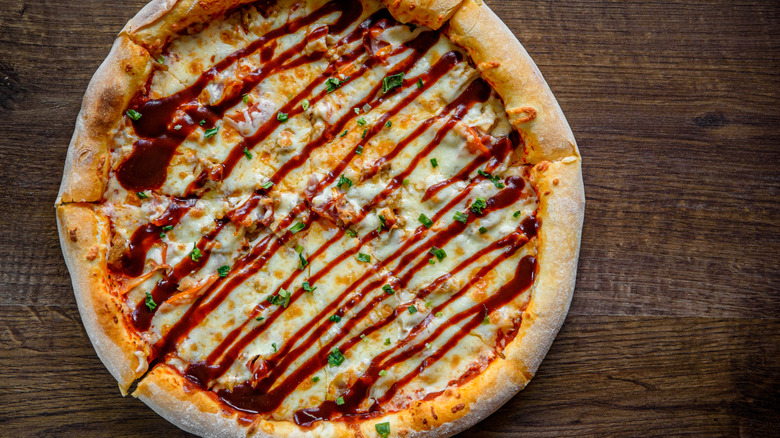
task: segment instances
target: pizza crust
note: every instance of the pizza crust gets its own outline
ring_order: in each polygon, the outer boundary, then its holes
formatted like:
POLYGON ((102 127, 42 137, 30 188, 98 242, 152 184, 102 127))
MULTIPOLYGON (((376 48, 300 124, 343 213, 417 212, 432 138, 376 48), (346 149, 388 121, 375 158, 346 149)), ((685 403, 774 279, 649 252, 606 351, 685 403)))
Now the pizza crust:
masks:
POLYGON ((82 102, 82 107, 77 117, 75 130, 69 146, 62 180, 56 204, 75 202, 96 202, 102 199, 108 177, 108 172, 110 165, 109 146, 114 130, 120 121, 130 100, 151 74, 151 63, 147 50, 120 35, 115 41, 109 54, 92 77, 82 102))
POLYGON ((439 29, 459 8, 463 0, 382 0, 382 2, 394 18, 403 23, 412 23, 425 26, 434 29, 439 29))
POLYGON ((503 99, 511 123, 521 134, 525 142, 525 161, 533 164, 579 155, 575 140, 561 109, 538 68, 524 48, 507 27, 485 4, 478 0, 465 0, 450 20, 444 32, 454 43, 464 48, 483 77, 503 99))
POLYGON ((58 206, 56 210, 60 240, 67 267, 70 273, 76 299, 85 329, 99 357, 111 374, 118 382, 121 392, 125 394, 132 383, 146 371, 146 352, 141 359, 134 353, 139 350, 143 351, 145 344, 141 339, 126 328, 123 316, 123 302, 112 293, 107 271, 107 262, 106 258, 110 235, 108 219, 94 211, 90 204, 67 204, 58 206))
POLYGON ((152 0, 127 23, 120 34, 125 35, 151 52, 158 55, 170 40, 193 24, 204 22, 212 16, 217 15, 246 3, 250 3, 256 0, 152 0))

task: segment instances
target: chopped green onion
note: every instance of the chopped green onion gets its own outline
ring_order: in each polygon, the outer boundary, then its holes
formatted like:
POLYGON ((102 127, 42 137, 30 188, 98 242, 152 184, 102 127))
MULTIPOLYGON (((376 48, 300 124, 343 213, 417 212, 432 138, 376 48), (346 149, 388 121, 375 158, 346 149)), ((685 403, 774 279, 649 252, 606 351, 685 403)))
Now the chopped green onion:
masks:
POLYGON ((425 86, 424 85, 423 82, 421 78, 419 78, 417 82, 417 87, 421 89, 425 86))
POLYGON ((344 129, 346 130, 341 134, 340 133, 340 137, 343 137, 347 135, 348 131, 349 130, 344 129))
POLYGON ((283 123, 287 121, 288 119, 288 114, 282 112, 278 112, 277 115, 277 120, 283 123))
POLYGON ((153 311, 157 306, 150 292, 146 292, 145 304, 149 310, 149 311, 153 311))
POLYGON ((439 261, 441 261, 447 256, 446 252, 442 249, 438 248, 435 246, 433 246, 430 251, 439 261))
POLYGON ((162 229, 164 231, 169 231, 173 229, 174 228, 173 225, 165 225, 167 226, 163 226, 162 229))
POLYGON ((253 156, 252 155, 246 146, 243 150, 244 156, 245 156, 247 160, 251 160, 253 156))
POLYGON ((391 285, 387 284, 382 287, 382 288, 384 292, 390 295, 393 295, 395 292, 391 285))
POLYGON ((341 188, 342 185, 347 185, 347 188, 351 188, 353 184, 353 182, 348 178, 343 175, 341 175, 336 185, 336 187, 341 188))
POLYGON ((431 228, 432 224, 433 226, 433 221, 430 219, 425 215, 421 213, 418 219, 426 228, 431 228))
POLYGON ((275 343, 272 343, 272 346, 274 353, 278 352, 277 347, 275 343))
POLYGON ((356 147, 355 154, 359 155, 363 155, 362 154, 364 150, 364 147, 361 145, 360 145, 356 147))
POLYGON ((329 318, 330 321, 333 322, 337 323, 341 321, 341 317, 338 315, 334 315, 336 314, 332 315, 329 318))
POLYGON ((367 338, 365 334, 361 334, 360 337, 362 341, 367 342, 367 338))
POLYGON ((202 255, 201 251, 196 245, 191 252, 190 255, 191 260, 198 262, 202 255))
POLYGON ((230 270, 230 266, 226 265, 222 265, 224 266, 220 266, 217 271, 219 276, 220 277, 226 277, 228 274, 230 270))
POLYGON ((311 292, 312 292, 318 288, 316 287, 314 287, 312 288, 309 282, 303 282, 302 286, 304 291, 311 292))
POLYGON ((406 179, 403 179, 402 183, 404 186, 408 186, 409 182, 410 182, 408 178, 404 178, 406 179))
POLYGON ((367 122, 365 118, 364 117, 360 117, 357 121, 357 123, 359 126, 363 126, 366 125, 367 122))
POLYGON ((132 109, 128 109, 126 112, 127 116, 131 118, 131 119, 135 121, 139 120, 142 116, 142 114, 137 111, 132 109))
POLYGON ((274 186, 274 183, 271 181, 267 181, 260 186, 264 189, 268 189, 274 186))
POLYGON ((346 229, 345 232, 348 236, 353 237, 353 238, 357 236, 357 232, 351 229, 346 229))
POLYGON ((204 126, 206 122, 205 119, 202 119, 199 123, 199 125, 203 126, 203 124, 204 126))
POLYGON ((383 78, 383 85, 382 92, 387 93, 392 90, 402 85, 404 73, 400 73, 383 78))
POLYGON ((431 160, 430 158, 430 162, 433 168, 439 167, 438 166, 438 162, 436 158, 432 158, 431 160))
POLYGON ((437 317, 443 317, 443 312, 438 312, 434 315, 437 317))
POLYGON ((335 403, 338 405, 343 405, 345 402, 343 397, 341 396, 335 399, 335 403))
POLYGON ((362 134, 362 138, 365 138, 367 134, 367 128, 365 128, 362 134))
POLYGON ((418 311, 415 305, 410 305, 408 308, 409 313, 412 314, 416 313, 418 311))
POLYGON ((264 317, 258 317, 257 316, 256 321, 261 321, 265 319, 264 317))
POLYGON ((479 233, 482 234, 486 233, 488 230, 488 229, 484 227, 480 227, 479 229, 479 233))
POLYGON ((148 199, 149 197, 148 195, 143 192, 136 192, 137 197, 140 199, 148 199))
POLYGON ((501 182, 501 178, 497 176, 494 176, 482 170, 478 170, 478 174, 484 177, 489 180, 494 184, 496 188, 501 189, 502 189, 506 186, 501 182))
POLYGON ((300 231, 304 229, 306 226, 304 223, 300 222, 298 222, 289 228, 289 231, 293 234, 295 234, 300 231))
POLYGON ((385 125, 385 126, 389 128, 390 127, 392 126, 392 122, 388 120, 385 125))
POLYGON ((522 214, 521 211, 517 211, 513 213, 513 218, 517 218, 522 214))
POLYGON ((345 358, 343 354, 337 348, 333 348, 331 352, 329 353, 328 358, 328 362, 331 367, 336 367, 340 365, 344 362, 345 358))
POLYGON ((215 128, 207 129, 204 133, 204 138, 210 138, 217 134, 218 130, 219 132, 219 127, 213 127, 215 128))
POLYGON ((318 376, 313 376, 311 380, 315 383, 319 381, 320 379, 320 377, 318 376))
POLYGON ((486 201, 484 198, 478 197, 477 197, 470 207, 471 211, 478 214, 481 214, 483 209, 487 207, 486 201))
POLYGON ((388 374, 387 370, 383 370, 385 369, 381 370, 380 369, 379 375, 380 377, 384 377, 385 376, 388 374))
POLYGON ((363 253, 358 253, 356 259, 361 262, 370 262, 371 260, 371 256, 363 253))
POLYGON ((383 343, 386 345, 391 345, 391 342, 390 338, 386 338, 385 342, 383 343))
POLYGON ((468 214, 466 214, 462 212, 456 212, 453 217, 453 219, 457 221, 465 224, 468 220, 468 214))
POLYGON ((302 102, 302 107, 303 111, 305 111, 309 108, 310 104, 309 100, 305 99, 302 102))
POLYGON ((249 100, 249 97, 246 93, 242 95, 242 102, 245 104, 247 104, 249 100))

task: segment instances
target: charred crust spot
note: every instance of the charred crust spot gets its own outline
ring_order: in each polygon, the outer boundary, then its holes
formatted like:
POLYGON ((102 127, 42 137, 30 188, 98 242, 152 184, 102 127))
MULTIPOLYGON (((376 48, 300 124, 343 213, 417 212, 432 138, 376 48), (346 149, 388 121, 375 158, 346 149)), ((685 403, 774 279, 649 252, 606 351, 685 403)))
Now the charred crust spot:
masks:
POLYGON ((120 323, 119 322, 117 317, 115 315, 113 318, 113 322, 116 324, 120 323))
POLYGON ((551 191, 547 190, 549 191, 545 191, 543 195, 546 196, 550 195, 551 191))
POLYGON ((433 406, 430 407, 432 417, 434 420, 438 420, 438 417, 433 406))
POLYGON ((464 409, 465 408, 465 404, 464 403, 460 403, 456 405, 451 409, 452 413, 456 413, 464 409))
POLYGON ((543 172, 547 170, 549 167, 549 163, 545 161, 546 162, 539 163, 536 168, 539 172, 543 172))
POLYGON ((69 231, 69 237, 72 242, 76 242, 78 241, 77 228, 75 228, 70 230, 69 231))
POLYGON ((97 246, 93 247, 92 247, 86 257, 87 260, 91 261, 95 260, 98 254, 98 250, 99 251, 97 246))

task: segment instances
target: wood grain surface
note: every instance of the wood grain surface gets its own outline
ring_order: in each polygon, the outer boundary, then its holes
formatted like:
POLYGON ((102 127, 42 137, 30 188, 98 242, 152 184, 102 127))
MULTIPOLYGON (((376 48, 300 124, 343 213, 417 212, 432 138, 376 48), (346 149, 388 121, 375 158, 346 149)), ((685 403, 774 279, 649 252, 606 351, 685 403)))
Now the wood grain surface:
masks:
MULTIPOLYGON (((778 436, 780 418, 780 4, 775 1, 622 1, 590 0, 546 1, 486 0, 531 53, 554 91, 577 137, 583 157, 587 204, 577 288, 568 319, 532 384, 496 413, 462 435, 472 437, 547 436, 664 436, 689 434, 711 436, 778 436)), ((84 89, 122 25, 141 8, 145 1, 0 0, 0 381, 0 436, 156 437, 187 436, 132 397, 123 398, 95 354, 82 327, 58 243, 53 208, 69 140, 84 89)))

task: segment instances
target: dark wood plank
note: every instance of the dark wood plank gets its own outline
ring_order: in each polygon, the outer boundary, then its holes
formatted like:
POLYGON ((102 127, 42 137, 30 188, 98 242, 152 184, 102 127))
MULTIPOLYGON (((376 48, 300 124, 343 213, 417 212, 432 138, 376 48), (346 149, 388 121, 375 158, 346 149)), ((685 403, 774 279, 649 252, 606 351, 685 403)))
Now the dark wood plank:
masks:
POLYGON ((648 2, 635 0, 622 2, 592 1, 543 2, 490 2, 529 50, 549 82, 571 124, 582 150, 587 204, 577 296, 571 311, 578 314, 621 314, 780 317, 777 295, 780 252, 780 112, 780 7, 777 2, 728 2, 724 1, 648 2))
MULTIPOLYGON (((759 436, 771 432, 780 419, 780 320, 652 317, 571 316, 531 385, 501 409, 464 436, 542 436, 619 434, 629 436, 647 432, 656 436, 688 433, 759 436)), ((5 340, 0 346, 0 416, 4 436, 104 436, 109 427, 113 436, 185 436, 133 397, 123 398, 94 353, 74 309, 37 306, 5 307, 0 329, 5 340)))

